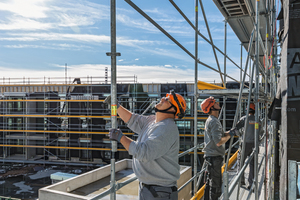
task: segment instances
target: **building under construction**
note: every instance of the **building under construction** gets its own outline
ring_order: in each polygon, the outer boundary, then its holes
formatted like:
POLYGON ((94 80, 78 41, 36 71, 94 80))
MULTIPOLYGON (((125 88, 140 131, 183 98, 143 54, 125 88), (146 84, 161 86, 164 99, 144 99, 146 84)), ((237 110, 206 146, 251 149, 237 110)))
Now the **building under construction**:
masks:
MULTIPOLYGON (((90 83, 84 78, 76 78, 69 84, 58 84, 59 80, 49 79, 47 83, 37 83, 39 80, 34 83, 28 82, 28 80, 18 80, 16 79, 5 84, 1 85, 1 116, 0 120, 1 132, 1 145, 0 154, 3 162, 51 163, 69 165, 83 164, 100 165, 110 163, 111 144, 107 137, 108 131, 111 126, 110 109, 103 102, 106 97, 111 94, 111 85, 104 82, 98 82, 94 80, 90 83)), ((133 79, 131 83, 123 83, 117 85, 117 97, 120 103, 132 112, 147 115, 154 113, 153 107, 156 102, 173 88, 178 93, 185 97, 187 104, 187 109, 186 116, 181 120, 175 120, 180 131, 181 149, 183 151, 193 146, 193 138, 194 134, 193 127, 193 118, 194 114, 193 107, 193 98, 194 90, 193 84, 184 83, 164 84, 143 84, 135 83, 133 79)), ((204 122, 208 116, 201 112, 200 104, 207 96, 207 94, 197 100, 197 134, 200 140, 203 138, 204 122)), ((236 100, 232 99, 231 101, 227 101, 226 120, 226 129, 229 129, 232 125, 234 114, 236 107, 236 100)), ((119 143, 117 157, 117 161, 129 157, 127 151, 119 143)), ((118 119, 118 125, 126 135, 130 135, 134 140, 136 136, 127 128, 123 121, 118 119)), ((187 156, 181 159, 181 164, 190 164, 191 158, 187 156)), ((228 83, 229 88, 239 86, 237 83, 228 83)), ((120 77, 121 80, 127 77, 120 77)), ((219 85, 214 87, 221 88, 219 85)), ((224 96, 218 96, 222 99, 224 96)))
MULTIPOLYGON (((125 84, 121 77, 116 78, 116 56, 120 55, 116 50, 116 37, 115 0, 111 0, 111 52, 106 54, 111 57, 111 76, 109 80, 74 78, 64 83, 45 79, 38 83, 26 80, 18 81, 11 79, 2 80, 1 90, 2 162, 27 162, 76 164, 111 164, 110 184, 106 189, 87 195, 79 195, 78 189, 83 194, 83 188, 101 180, 84 178, 96 175, 100 171, 94 171, 81 176, 40 190, 40 199, 99 199, 109 194, 112 200, 116 199, 116 192, 127 183, 134 181, 137 177, 131 177, 128 181, 116 183, 114 174, 118 171, 115 167, 115 161, 130 158, 121 145, 106 139, 109 128, 120 127, 125 134, 135 139, 136 135, 128 130, 123 122, 111 114, 112 110, 102 103, 105 97, 111 94, 113 104, 117 100, 132 112, 148 115, 152 113, 153 104, 172 89, 183 96, 187 103, 187 115, 181 120, 176 120, 180 134, 180 143, 179 162, 192 168, 193 176, 185 183, 178 184, 180 192, 189 187, 188 197, 182 199, 201 199, 204 192, 202 177, 206 167, 203 162, 201 147, 204 125, 207 116, 201 112, 200 103, 209 95, 217 96, 222 106, 220 117, 224 131, 234 127, 241 116, 248 113, 251 100, 255 103, 255 124, 262 123, 264 128, 264 137, 259 139, 258 127, 255 131, 255 147, 240 171, 231 176, 230 164, 236 159, 238 138, 233 138, 225 145, 228 149, 223 170, 223 193, 221 199, 299 199, 298 179, 297 175, 299 167, 299 113, 299 66, 300 62, 299 21, 300 2, 296 0, 281 1, 281 10, 276 0, 213 0, 225 19, 224 52, 214 45, 202 0, 195 0, 195 20, 193 24, 176 3, 170 0, 170 7, 175 8, 195 33, 195 53, 190 52, 144 11, 130 0, 124 1, 151 23, 195 61, 195 83, 155 84, 139 84, 133 80, 125 84), (228 23, 241 42, 241 54, 243 48, 247 50, 247 60, 238 64, 228 57, 226 51, 226 31, 228 23), (211 45, 216 60, 217 70, 201 61, 198 56, 198 36, 211 45), (215 85, 199 82, 198 77, 198 65, 204 66, 220 74, 220 85, 215 85), (240 187, 241 175, 253 158, 255 165, 255 178, 250 190, 246 190, 240 187), (240 69, 241 75, 240 80, 234 79, 226 69, 226 60, 240 69), (205 37, 198 29, 198 15, 201 11, 209 38, 205 37), (220 68, 218 54, 223 54, 224 70, 220 68), (276 50, 281 47, 281 54, 276 50), (280 26, 275 25, 280 21, 280 26)), ((240 151, 244 154, 244 146, 240 151)))

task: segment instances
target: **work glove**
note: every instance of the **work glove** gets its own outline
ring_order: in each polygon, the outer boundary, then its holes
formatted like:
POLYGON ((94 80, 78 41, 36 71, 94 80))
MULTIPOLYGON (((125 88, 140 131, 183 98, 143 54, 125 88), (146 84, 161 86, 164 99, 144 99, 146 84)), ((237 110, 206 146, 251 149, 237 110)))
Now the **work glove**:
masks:
MULTIPOLYGON (((110 95, 106 97, 104 101, 104 103, 105 103, 109 106, 111 106, 111 95, 110 95)), ((120 105, 117 99, 117 109, 118 109, 120 105)))
POLYGON ((236 136, 234 135, 240 136, 239 131, 238 132, 237 128, 234 128, 230 129, 229 133, 231 137, 236 136))
POLYGON ((120 142, 121 139, 123 135, 122 131, 119 129, 110 129, 109 132, 109 138, 110 140, 114 140, 120 142))
POLYGON ((241 120, 237 122, 236 127, 237 129, 241 129, 244 128, 245 122, 245 118, 242 118, 241 120))

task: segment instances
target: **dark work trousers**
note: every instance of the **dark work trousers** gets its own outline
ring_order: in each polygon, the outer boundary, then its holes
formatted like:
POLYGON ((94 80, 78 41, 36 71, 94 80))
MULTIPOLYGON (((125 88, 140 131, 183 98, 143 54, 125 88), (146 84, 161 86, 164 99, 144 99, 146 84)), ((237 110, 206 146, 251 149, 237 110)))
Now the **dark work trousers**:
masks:
POLYGON ((139 186, 139 200, 178 200, 178 194, 177 187, 173 186, 174 187, 166 187, 155 185, 146 185, 142 183, 140 183, 139 186))
MULTIPOLYGON (((249 143, 245 142, 247 143, 241 143, 243 144, 239 147, 238 158, 238 170, 240 171, 244 164, 247 157, 251 155, 252 152, 254 147, 255 147, 254 143, 249 143), (241 167, 240 165, 241 156, 242 150, 242 145, 245 144, 245 152, 244 157, 242 163, 241 167)), ((249 174, 248 181, 250 186, 252 185, 254 177, 254 156, 249 164, 250 169, 249 170, 249 174)), ((241 176, 241 183, 245 183, 245 181, 244 172, 241 176)))
POLYGON ((204 200, 219 200, 217 199, 221 196, 222 190, 222 176, 221 169, 223 162, 223 157, 221 156, 217 156, 215 157, 205 157, 205 160, 211 164, 212 165, 208 165, 206 175, 206 183, 204 196, 204 200))

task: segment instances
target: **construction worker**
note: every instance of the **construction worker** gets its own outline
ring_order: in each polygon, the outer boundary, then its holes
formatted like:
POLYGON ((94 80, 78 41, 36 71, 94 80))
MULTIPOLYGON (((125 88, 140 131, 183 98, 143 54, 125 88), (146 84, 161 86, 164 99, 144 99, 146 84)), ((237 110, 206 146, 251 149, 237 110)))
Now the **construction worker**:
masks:
MULTIPOLYGON (((255 111, 255 105, 254 103, 250 103, 250 107, 249 111, 248 122, 247 130, 245 131, 243 130, 245 124, 246 116, 241 117, 241 119, 237 122, 236 127, 236 129, 244 133, 242 137, 242 141, 240 144, 238 155, 238 167, 240 171, 241 167, 242 165, 243 167, 246 158, 251 155, 252 151, 255 146, 255 115, 254 117, 255 111), (245 151, 244 156, 242 161, 241 163, 241 159, 242 145, 245 145, 245 151)), ((249 173, 248 180, 249 186, 248 184, 247 188, 250 189, 253 182, 254 176, 254 159, 252 159, 249 164, 250 168, 249 173)), ((244 174, 244 172, 241 177, 241 185, 245 185, 246 186, 244 174)), ((259 122, 259 132, 260 136, 263 133, 261 128, 261 124, 259 122)))
MULTIPOLYGON (((140 182, 139 189, 139 199, 142 200, 167 199, 176 200, 178 199, 177 182, 180 176, 180 167, 178 163, 179 143, 179 132, 174 120, 176 118, 181 118, 185 115, 186 105, 185 99, 181 95, 176 93, 172 90, 155 105, 155 115, 145 116, 132 113, 120 105, 118 105, 117 112, 120 117, 127 125, 130 129, 139 135, 136 142, 121 133, 123 132, 119 129, 111 129, 109 132, 109 136, 111 140, 115 140, 121 143, 133 158, 133 162, 132 167, 135 174, 140 182)), ((110 97, 107 97, 104 102, 110 105, 110 97)))
POLYGON ((204 160, 208 163, 207 170, 207 175, 205 189, 204 200, 217 200, 221 196, 222 190, 222 177, 221 168, 223 164, 223 158, 225 154, 225 148, 224 144, 236 133, 233 131, 228 131, 224 133, 222 126, 218 118, 221 109, 219 103, 211 96, 203 101, 201 104, 201 108, 203 112, 208 114, 209 116, 206 121, 205 126, 204 143, 205 145, 202 151, 204 152, 204 160))

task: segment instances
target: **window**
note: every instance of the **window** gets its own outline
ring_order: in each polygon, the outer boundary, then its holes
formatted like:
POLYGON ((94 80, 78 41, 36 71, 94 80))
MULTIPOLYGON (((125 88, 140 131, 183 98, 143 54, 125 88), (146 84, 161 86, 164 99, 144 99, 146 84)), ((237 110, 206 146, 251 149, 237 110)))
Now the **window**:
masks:
MULTIPOLYGON (((22 111, 23 107, 23 102, 19 102, 21 101, 17 102, 17 111, 22 111)), ((19 98, 18 100, 23 100, 19 98)))
POLYGON ((148 90, 147 85, 143 85, 143 90, 144 92, 148 92, 148 90))
POLYGON ((179 130, 188 129, 188 131, 191 127, 191 122, 189 121, 176 121, 176 125, 177 125, 179 130))
POLYGON ((47 103, 46 102, 44 106, 44 102, 37 102, 36 105, 36 112, 39 113, 44 113, 44 108, 46 113, 47 110, 46 107, 47 103))
POLYGON ((13 103, 12 102, 8 102, 8 110, 11 111, 12 111, 13 107, 13 103))
POLYGON ((156 92, 157 94, 158 91, 157 87, 158 89, 158 85, 153 85, 153 92, 156 92))
POLYGON ((23 122, 22 118, 17 118, 17 130, 22 130, 23 126, 22 120, 23 122))
POLYGON ((198 121, 197 124, 197 128, 198 134, 204 134, 205 125, 205 121, 198 121))
POLYGON ((66 142, 59 142, 59 146, 63 148, 58 149, 58 157, 65 159, 65 158, 68 159, 69 151, 68 149, 62 147, 67 147, 68 145, 68 143, 66 142))
POLYGON ((93 160, 92 157, 92 151, 88 150, 81 150, 80 153, 80 160, 83 161, 92 161, 93 160))
POLYGON ((17 139, 17 145, 23 145, 23 139, 17 139))
POLYGON ((7 121, 8 129, 11 130, 13 129, 13 122, 12 118, 8 118, 7 121))
POLYGON ((192 102, 191 98, 187 98, 185 99, 186 101, 187 108, 186 109, 186 114, 190 115, 191 114, 191 110, 194 109, 190 107, 192 107, 192 102))

